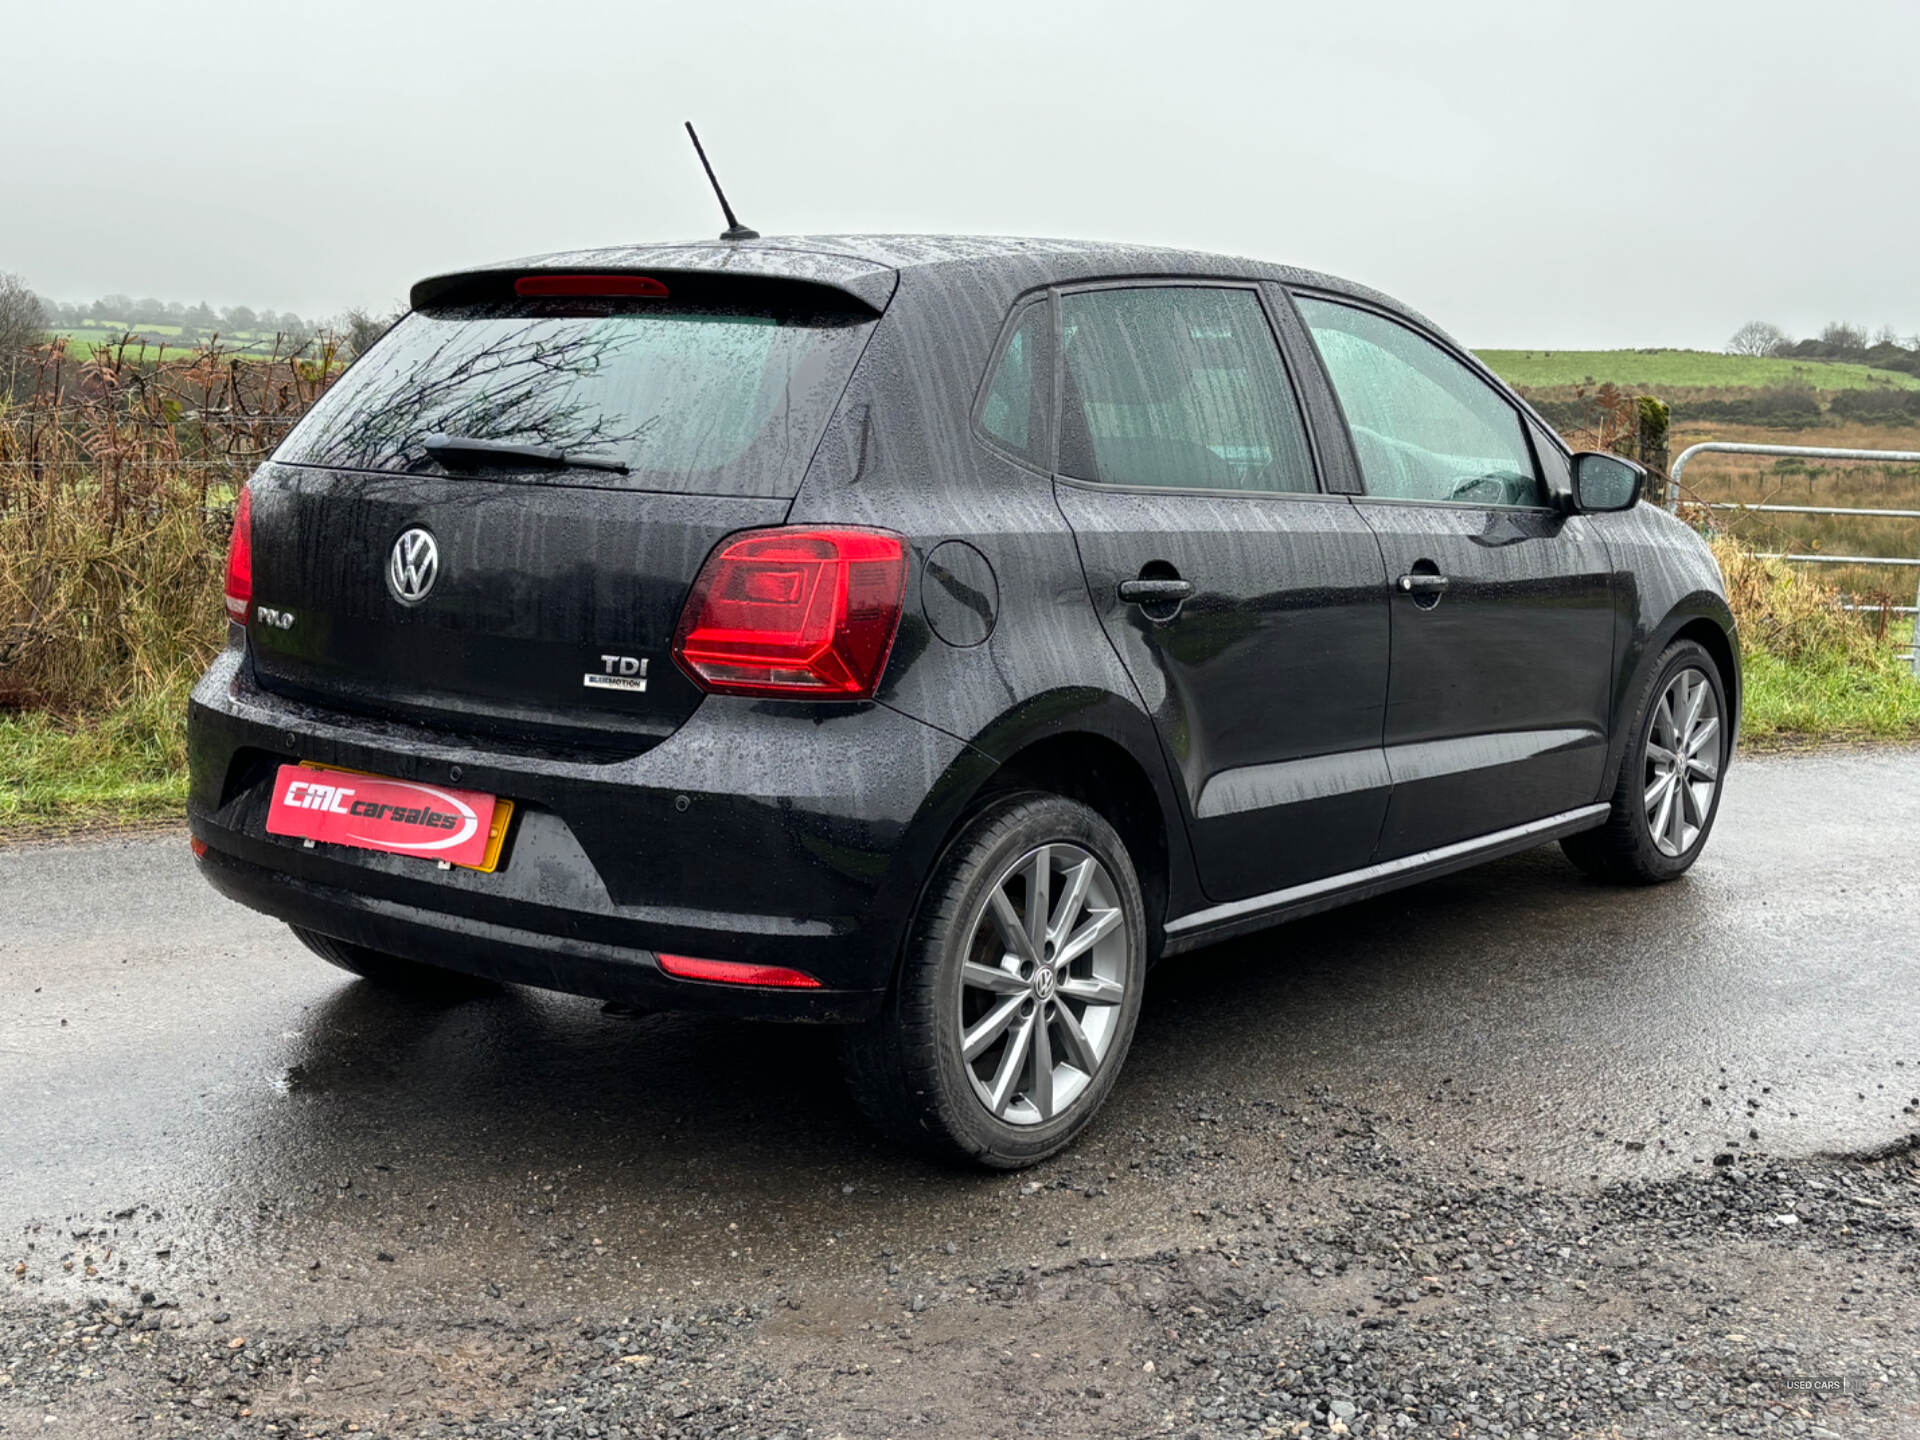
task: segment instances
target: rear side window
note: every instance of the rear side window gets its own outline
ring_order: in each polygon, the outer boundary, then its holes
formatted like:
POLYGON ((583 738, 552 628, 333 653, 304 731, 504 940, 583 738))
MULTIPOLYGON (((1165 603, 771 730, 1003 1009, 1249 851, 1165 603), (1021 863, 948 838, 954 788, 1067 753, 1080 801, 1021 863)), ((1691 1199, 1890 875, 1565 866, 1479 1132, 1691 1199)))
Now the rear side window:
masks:
POLYGON ((1030 301, 1023 307, 1013 331, 999 357, 982 401, 980 427, 1004 448, 1044 469, 1048 466, 1044 420, 1045 398, 1052 385, 1048 363, 1049 311, 1044 301, 1030 301))
POLYGON ((1077 292, 1062 297, 1063 380, 1060 401, 1060 469, 1069 475, 1116 485, 1275 492, 1309 492, 1317 489, 1302 420, 1266 317, 1254 293, 1241 289, 1171 286, 1077 292))
POLYGON ((1300 297, 1298 302, 1343 408, 1368 495, 1477 505, 1534 506, 1543 503, 1533 458, 1518 412, 1494 390, 1458 360, 1413 330, 1366 310, 1317 298, 1300 297))
POLYGON ((432 434, 544 447, 627 465, 626 476, 570 470, 569 483, 608 483, 653 490, 767 496, 793 494, 871 328, 874 316, 719 307, 673 308, 659 302, 492 301, 414 312, 357 361, 281 446, 277 460, 363 470, 438 473, 422 442, 432 434))

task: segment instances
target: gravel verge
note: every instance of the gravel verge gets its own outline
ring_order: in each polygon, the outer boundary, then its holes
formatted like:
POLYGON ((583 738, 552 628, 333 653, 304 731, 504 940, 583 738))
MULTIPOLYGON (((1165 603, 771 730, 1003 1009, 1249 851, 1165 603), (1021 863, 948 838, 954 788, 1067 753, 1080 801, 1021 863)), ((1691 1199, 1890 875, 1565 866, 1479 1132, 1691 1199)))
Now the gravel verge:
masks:
POLYGON ((1067 1160, 1019 1186, 1017 1203, 1062 1260, 970 1270, 952 1238, 850 1258, 827 1279, 768 1273, 575 1310, 539 1294, 514 1307, 313 1321, 270 1287, 224 1297, 205 1273, 168 1295, 114 1278, 110 1226, 33 1226, 20 1237, 0 1315, 0 1435, 479 1437, 489 1440, 624 1440, 628 1437, 1183 1436, 1663 1437, 1677 1435, 1902 1436, 1920 1434, 1920 1169, 1911 1139, 1869 1155, 1788 1162, 1723 1154, 1704 1176, 1573 1189, 1417 1158, 1365 1114, 1321 1099, 1312 1134, 1264 1186, 1211 1188, 1208 1137, 1144 1150, 1131 1167, 1160 1173, 1193 1241, 1131 1251, 1124 1235, 1076 1236, 1073 1217, 1110 1179, 1067 1160), (1844 1381, 1850 1394, 1810 1394, 1796 1380, 1844 1381))

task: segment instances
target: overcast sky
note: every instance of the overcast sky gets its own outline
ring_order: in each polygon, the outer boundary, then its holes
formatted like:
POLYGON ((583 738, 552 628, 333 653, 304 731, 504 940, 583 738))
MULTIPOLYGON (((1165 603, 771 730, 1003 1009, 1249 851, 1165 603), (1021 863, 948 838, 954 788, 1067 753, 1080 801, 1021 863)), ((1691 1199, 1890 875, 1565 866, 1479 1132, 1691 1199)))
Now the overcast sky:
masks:
POLYGON ((0 266, 62 301, 116 292, 324 314, 394 301, 420 275, 472 262, 583 244, 712 235, 720 222, 679 124, 693 118, 744 221, 768 234, 858 230, 1018 233, 1164 242, 1306 264, 1388 289, 1476 346, 1718 345, 1745 319, 1767 318, 1801 335, 1836 317, 1920 332, 1920 5, 1910 0, 1564 3, 1555 0, 1125 3, 682 0, 678 2, 328 0, 319 6, 110 0, 30 6, 11 0, 0 111, 0 266))

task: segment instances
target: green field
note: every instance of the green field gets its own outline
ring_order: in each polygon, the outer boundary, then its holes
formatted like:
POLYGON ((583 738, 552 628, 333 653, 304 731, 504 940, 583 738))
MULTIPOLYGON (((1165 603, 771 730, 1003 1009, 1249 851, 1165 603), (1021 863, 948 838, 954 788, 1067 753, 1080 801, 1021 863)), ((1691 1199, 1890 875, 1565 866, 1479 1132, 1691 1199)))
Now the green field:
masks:
POLYGON ((1793 384, 1810 385, 1819 390, 1857 389, 1878 386, 1899 389, 1920 389, 1920 377, 1853 363, 1750 357, 1686 350, 1655 349, 1647 350, 1479 350, 1480 359, 1512 386, 1529 388, 1595 385, 1609 382, 1628 390, 1655 392, 1680 388, 1751 389, 1793 384))
MULTIPOLYGON (((182 340, 182 326, 166 324, 151 325, 62 327, 51 333, 68 338, 68 356, 77 360, 90 359, 96 348, 117 346, 123 337, 130 333, 151 341, 147 351, 151 357, 163 344, 168 354, 174 356, 197 349, 199 340, 182 340)), ((219 338, 223 350, 265 355, 271 352, 275 338, 274 334, 255 331, 221 332, 219 338)), ((138 341, 128 347, 129 356, 138 354, 138 341)))

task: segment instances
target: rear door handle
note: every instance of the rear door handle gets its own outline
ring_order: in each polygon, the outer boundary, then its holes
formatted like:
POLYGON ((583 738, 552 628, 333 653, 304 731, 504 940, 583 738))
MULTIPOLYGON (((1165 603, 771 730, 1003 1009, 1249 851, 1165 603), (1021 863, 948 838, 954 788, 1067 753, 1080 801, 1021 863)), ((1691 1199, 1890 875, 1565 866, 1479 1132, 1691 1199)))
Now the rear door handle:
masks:
POLYGON ((1431 594, 1436 595, 1446 590, 1450 583, 1448 577, 1442 575, 1421 573, 1403 574, 1397 581, 1397 587, 1400 591, 1411 594, 1431 594))
POLYGON ((1168 603, 1185 600, 1194 593, 1194 585, 1186 579, 1172 578, 1168 579, 1132 579, 1119 582, 1118 597, 1125 602, 1139 604, 1168 603))

